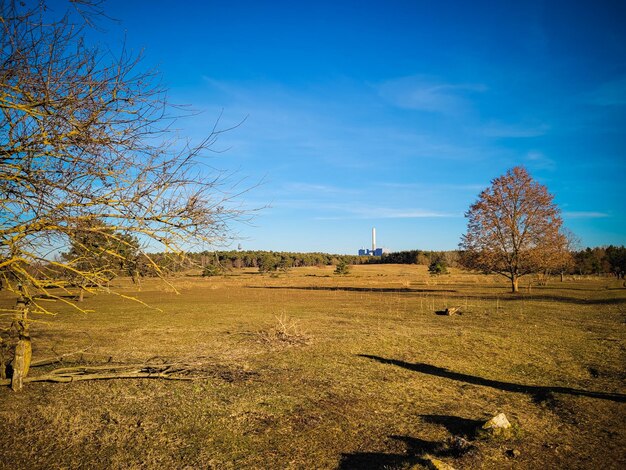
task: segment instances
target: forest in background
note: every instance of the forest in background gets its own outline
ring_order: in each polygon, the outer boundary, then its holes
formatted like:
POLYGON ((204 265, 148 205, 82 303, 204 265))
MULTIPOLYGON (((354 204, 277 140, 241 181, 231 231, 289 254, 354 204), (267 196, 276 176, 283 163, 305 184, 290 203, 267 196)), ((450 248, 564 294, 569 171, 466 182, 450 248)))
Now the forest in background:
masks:
MULTIPOLYGON (((440 263, 447 267, 460 267, 460 254, 458 250, 444 251, 410 250, 383 254, 382 257, 315 253, 276 252, 272 251, 207 251, 181 254, 178 258, 163 254, 150 254, 157 265, 169 270, 178 272, 200 267, 208 274, 214 272, 213 267, 223 270, 242 268, 258 268, 260 272, 267 272, 290 269, 295 267, 336 265, 343 262, 350 265, 367 264, 413 264, 430 266, 435 263, 440 263)), ((614 275, 622 279, 626 270, 626 247, 622 246, 588 248, 573 252, 570 262, 564 274, 577 275, 614 275)))

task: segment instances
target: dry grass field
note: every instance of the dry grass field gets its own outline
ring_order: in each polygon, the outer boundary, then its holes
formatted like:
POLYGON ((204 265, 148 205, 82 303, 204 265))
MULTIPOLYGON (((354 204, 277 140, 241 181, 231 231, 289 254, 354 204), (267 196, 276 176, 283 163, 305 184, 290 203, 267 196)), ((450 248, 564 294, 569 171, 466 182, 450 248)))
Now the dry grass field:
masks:
MULTIPOLYGON (((181 293, 177 295, 158 281, 145 281, 140 291, 124 280, 114 281, 126 295, 136 296, 160 311, 112 295, 86 296, 84 307, 95 311, 84 315, 58 304, 59 315, 32 326, 34 356, 38 359, 85 349, 84 353, 66 357, 66 365, 87 365, 91 363, 194 364, 202 373, 193 381, 137 379, 28 384, 22 393, 0 388, 0 467, 9 469, 92 468, 245 468, 276 469, 289 468, 394 469, 427 468, 429 455, 460 469, 490 468, 626 468, 626 289, 609 278, 552 280, 546 287, 525 287, 520 295, 509 294, 506 279, 458 272, 434 278, 421 266, 354 266, 349 276, 333 276, 333 268, 299 268, 274 277, 243 270, 212 278, 187 276, 172 280, 181 293), (475 431, 482 422, 503 411, 514 426, 510 438, 485 438, 475 431), (461 306, 462 315, 446 316, 435 313, 451 306, 461 306), (470 446, 459 450, 449 440, 456 435, 468 441, 470 446)), ((31 375, 44 374, 54 366, 32 369, 31 375)), ((10 306, 14 301, 3 291, 0 302, 10 306)))

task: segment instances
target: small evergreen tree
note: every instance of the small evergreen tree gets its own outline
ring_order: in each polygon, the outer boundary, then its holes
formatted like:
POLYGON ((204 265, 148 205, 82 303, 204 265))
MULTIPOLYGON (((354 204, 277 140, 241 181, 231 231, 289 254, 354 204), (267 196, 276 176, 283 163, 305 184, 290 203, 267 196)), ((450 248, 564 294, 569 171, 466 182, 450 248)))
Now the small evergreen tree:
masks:
POLYGON ((447 268, 447 264, 445 260, 441 257, 437 256, 431 262, 428 269, 430 274, 433 275, 446 274, 448 273, 447 268))
POLYGON ((342 261, 339 261, 334 272, 334 274, 341 275, 345 275, 349 274, 350 270, 350 265, 346 262, 344 260, 340 260, 342 261))

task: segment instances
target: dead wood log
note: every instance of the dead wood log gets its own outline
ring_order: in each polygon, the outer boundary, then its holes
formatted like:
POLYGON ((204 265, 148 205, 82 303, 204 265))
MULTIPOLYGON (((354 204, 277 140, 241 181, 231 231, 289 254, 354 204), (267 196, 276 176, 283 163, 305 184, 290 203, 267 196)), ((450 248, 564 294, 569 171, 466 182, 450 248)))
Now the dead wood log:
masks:
POLYGON ((457 314, 461 315, 461 307, 459 306, 457 307, 449 307, 444 310, 445 314, 449 316, 457 314))
MULTIPOLYGON (((30 367, 32 355, 32 347, 29 332, 29 322, 28 318, 29 308, 29 302, 22 294, 16 304, 16 318, 13 323, 18 333, 18 340, 15 348, 13 361, 11 362, 12 368, 11 387, 14 391, 18 391, 22 389, 24 381, 28 374, 30 367)), ((19 290, 23 293, 21 286, 19 290)))
MULTIPOLYGON (((154 379, 191 381, 211 377, 203 369, 201 364, 184 364, 173 363, 156 365, 144 364, 122 364, 88 365, 76 367, 68 367, 56 369, 46 374, 38 376, 21 377, 21 384, 33 382, 51 382, 64 383, 87 380, 139 379, 154 379)), ((0 385, 13 385, 14 381, 7 379, 0 381, 0 385)))
POLYGON ((12 391, 18 391, 22 389, 25 380, 29 371, 32 354, 32 349, 30 337, 26 336, 22 336, 18 342, 15 351, 15 355, 12 364, 13 372, 11 382, 12 391))
MULTIPOLYGON (((125 379, 156 379, 169 380, 192 381, 198 379, 195 377, 187 377, 173 376, 166 374, 142 373, 109 373, 105 374, 94 374, 72 375, 62 375, 52 374, 37 376, 32 376, 23 378, 23 383, 38 382, 48 382, 65 383, 88 380, 102 380, 125 379)), ((0 380, 0 385, 8 385, 12 382, 8 380, 0 380)))

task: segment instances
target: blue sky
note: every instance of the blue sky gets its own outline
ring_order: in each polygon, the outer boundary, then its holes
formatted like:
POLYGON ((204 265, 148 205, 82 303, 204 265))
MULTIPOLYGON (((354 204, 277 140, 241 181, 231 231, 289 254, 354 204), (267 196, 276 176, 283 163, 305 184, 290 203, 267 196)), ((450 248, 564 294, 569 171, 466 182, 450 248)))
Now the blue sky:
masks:
POLYGON ((354 253, 362 246, 369 246, 371 227, 377 227, 378 244, 394 251, 409 249, 455 249, 467 223, 463 214, 488 182, 515 165, 523 165, 554 194, 566 224, 586 245, 626 244, 625 182, 626 170, 626 5, 626 1, 554 2, 338 1, 292 2, 183 2, 110 0, 103 5, 108 15, 121 22, 106 24, 106 32, 97 39, 115 50, 125 37, 128 49, 145 52, 145 64, 159 68, 171 102, 191 105, 202 114, 180 122, 181 133, 197 139, 210 130, 221 111, 224 128, 246 119, 240 127, 222 136, 218 146, 229 150, 215 157, 214 165, 248 177, 244 185, 264 181, 242 200, 247 207, 271 206, 259 212, 251 224, 233 226, 244 249, 354 253))

